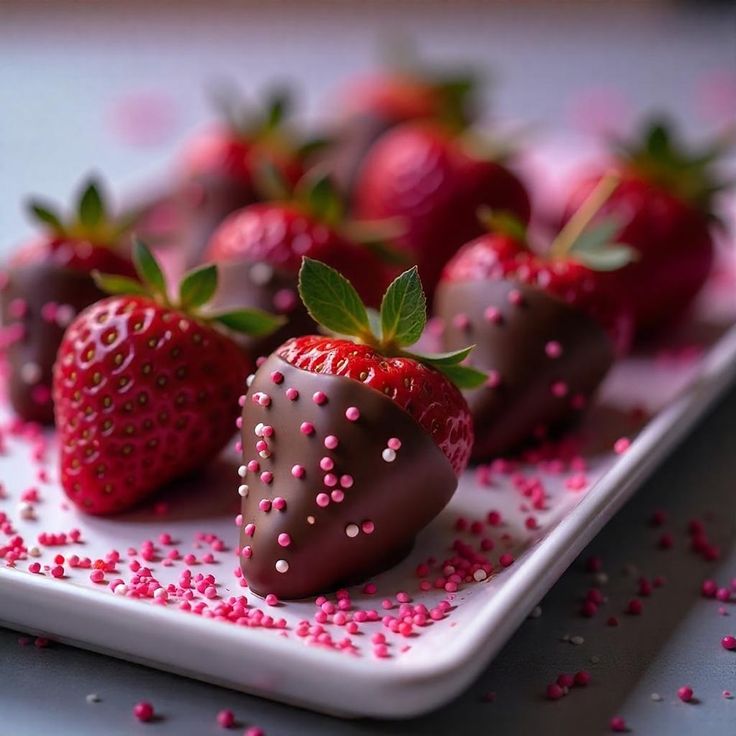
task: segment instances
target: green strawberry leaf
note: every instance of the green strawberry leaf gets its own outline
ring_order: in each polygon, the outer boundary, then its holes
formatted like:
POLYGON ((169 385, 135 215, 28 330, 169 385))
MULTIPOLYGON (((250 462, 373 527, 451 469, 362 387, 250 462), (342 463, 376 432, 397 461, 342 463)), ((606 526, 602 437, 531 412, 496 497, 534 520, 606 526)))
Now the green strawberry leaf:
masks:
POLYGON ((577 251, 572 255, 576 260, 592 270, 597 271, 614 271, 623 267, 636 260, 638 256, 638 252, 633 248, 624 244, 615 243, 601 248, 597 250, 577 251))
POLYGON ((65 229, 60 217, 47 205, 42 203, 37 200, 30 200, 28 203, 28 210, 32 217, 45 224, 51 227, 54 232, 59 234, 63 233, 65 229))
POLYGON ((329 174, 325 173, 320 173, 313 176, 308 176, 300 182, 300 190, 297 194, 297 198, 305 204, 312 215, 317 219, 326 223, 339 223, 344 216, 344 205, 342 199, 329 174))
POLYGON ((92 230, 96 229, 105 220, 105 209, 99 185, 96 180, 91 179, 82 193, 79 201, 78 212, 79 221, 82 226, 87 229, 92 230))
POLYGON ((247 309, 243 308, 214 314, 209 318, 233 331, 250 335, 256 337, 268 336, 287 322, 286 318, 257 309, 247 309))
POLYGON ((265 156, 261 156, 254 170, 254 184, 257 192, 262 199, 269 201, 285 201, 290 199, 292 195, 291 187, 283 175, 280 169, 274 164, 272 160, 265 156))
POLYGON ((111 295, 123 295, 127 294, 140 295, 147 295, 148 293, 144 285, 139 282, 127 277, 114 274, 105 274, 98 271, 93 271, 92 276, 96 284, 101 291, 111 295))
POLYGON ((470 366, 457 364, 453 365, 440 365, 434 366, 446 376, 460 389, 472 389, 481 387, 487 382, 488 378, 486 373, 470 366))
POLYGON ((334 144, 334 140, 326 136, 314 136, 310 138, 307 138, 297 147, 296 152, 300 159, 305 159, 323 151, 330 147, 334 144))
POLYGON ((467 358, 470 353, 474 349, 475 345, 471 345, 467 347, 456 351, 431 354, 410 354, 414 357, 422 362, 432 365, 436 367, 443 366, 457 365, 467 358))
POLYGON ((314 320, 331 331, 341 334, 359 337, 366 337, 372 334, 369 320, 366 308, 356 291, 349 281, 334 269, 318 261, 304 257, 300 268, 298 288, 303 303, 314 320))
POLYGON ((482 225, 489 231, 505 235, 526 244, 527 236, 527 231, 526 227, 516 216, 511 213, 503 211, 496 211, 485 205, 481 205, 477 211, 477 216, 482 225))
POLYGON ((156 259, 153 254, 145 244, 139 239, 134 237, 133 242, 133 259, 136 270, 142 282, 150 287, 150 290, 155 294, 166 298, 167 294, 165 277, 156 259))
POLYGON ((595 251, 611 244, 613 239, 621 228, 621 223, 618 217, 605 217, 598 222, 585 228, 570 247, 570 252, 574 252, 595 251))
POLYGON ((195 269, 187 273, 182 280, 179 289, 179 304, 184 309, 197 308, 208 302, 212 297, 217 289, 218 279, 217 265, 209 264, 195 269))
POLYGON ((411 345, 418 341, 426 324, 426 300, 419 276, 417 267, 413 266, 395 279, 389 286, 383 298, 380 309, 382 342, 386 344, 394 344, 402 347, 411 345))
POLYGON ((289 90, 285 89, 275 89, 271 93, 266 99, 264 129, 267 131, 272 131, 278 128, 288 115, 292 107, 292 96, 289 90))

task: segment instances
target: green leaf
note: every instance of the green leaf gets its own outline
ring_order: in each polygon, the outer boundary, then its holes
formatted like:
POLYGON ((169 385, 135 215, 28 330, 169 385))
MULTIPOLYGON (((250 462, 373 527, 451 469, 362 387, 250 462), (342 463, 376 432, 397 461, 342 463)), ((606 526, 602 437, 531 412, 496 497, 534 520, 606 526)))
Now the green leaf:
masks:
POLYGON ((526 226, 513 214, 509 212, 492 210, 488 205, 483 205, 477 209, 477 216, 480 221, 489 231, 501 234, 510 237, 526 244, 527 236, 526 226))
POLYGON ((372 335, 366 308, 355 289, 346 278, 334 269, 316 260, 304 257, 300 268, 298 289, 302 300, 309 313, 315 321, 330 330, 340 334, 358 337, 372 335))
POLYGON ((587 227, 573 243, 570 247, 570 252, 578 252, 598 250, 610 244, 615 236, 621 228, 621 223, 618 217, 607 217, 594 224, 587 227))
POLYGON ((133 242, 133 259, 136 269, 141 281, 148 285, 153 293, 167 297, 165 277, 158 263, 150 249, 139 239, 134 237, 133 242))
POLYGON ((237 309, 211 315, 211 319, 233 331, 250 335, 256 337, 268 336, 287 322, 286 318, 257 309, 237 309))
POLYGON ((397 277, 389 286, 382 300, 380 312, 382 341, 386 343, 392 343, 402 347, 412 345, 420 338, 426 323, 426 301, 416 265, 397 277))
POLYGON ((292 194, 291 187, 280 170, 271 159, 265 156, 261 156, 254 170, 254 185, 259 196, 263 199, 269 201, 284 201, 290 199, 292 194))
POLYGON ((48 206, 36 200, 30 200, 28 203, 28 210, 32 217, 45 224, 51 227, 52 230, 57 233, 63 233, 65 229, 60 217, 48 206))
POLYGON ((288 115, 292 107, 292 95, 290 91, 286 89, 278 89, 272 91, 267 98, 265 111, 264 130, 271 131, 277 129, 288 115))
POLYGON ((597 250, 581 251, 577 251, 573 254, 575 259, 592 270, 597 271, 613 271, 621 268, 636 260, 638 256, 638 252, 633 248, 624 244, 615 243, 597 250))
POLYGON ((79 221, 83 227, 94 230, 105 220, 105 208, 99 186, 97 180, 91 179, 82 193, 79 201, 78 212, 79 221))
POLYGON ((465 360, 476 345, 472 345, 459 350, 442 353, 428 354, 411 354, 422 362, 430 364, 437 367, 441 366, 456 365, 465 360))
POLYGON ((670 151, 670 134, 667 125, 660 121, 656 121, 649 127, 646 138, 646 147, 650 154, 656 158, 660 158, 667 155, 670 151))
POLYGON ((207 264, 186 273, 179 286, 179 303, 182 308, 197 308, 207 303, 212 297, 217 289, 218 279, 218 273, 216 264, 207 264))
POLYGON ((301 183, 296 197, 305 204, 312 215, 322 222, 335 224, 342 220, 344 212, 344 205, 340 194, 329 174, 325 173, 318 173, 312 176, 308 175, 301 183))
POLYGON ((93 271, 92 276, 98 288, 106 293, 113 295, 131 294, 138 295, 146 295, 147 292, 143 284, 128 277, 112 274, 105 274, 98 271, 93 271))
POLYGON ((335 144, 334 139, 324 136, 314 136, 304 140, 296 149, 297 156, 301 159, 305 159, 323 151, 335 144))
POLYGON ((487 382, 488 378, 487 374, 482 371, 470 366, 457 365, 439 365, 435 367, 449 378, 459 389, 472 389, 481 387, 487 382))

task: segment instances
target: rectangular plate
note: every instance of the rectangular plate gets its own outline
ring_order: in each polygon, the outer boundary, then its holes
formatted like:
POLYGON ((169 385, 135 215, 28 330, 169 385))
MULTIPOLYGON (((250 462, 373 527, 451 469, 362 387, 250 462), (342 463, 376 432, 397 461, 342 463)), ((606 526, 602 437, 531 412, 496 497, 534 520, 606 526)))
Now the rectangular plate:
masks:
MULTIPOLYGON (((40 556, 0 566, 0 622, 98 651, 225 686, 341 716, 408 717, 433 709, 460 693, 472 681, 594 535, 673 448, 736 375, 736 280, 733 269, 720 269, 692 320, 668 340, 668 347, 629 358, 615 367, 578 432, 580 447, 563 469, 519 464, 513 471, 496 466, 489 483, 468 471, 450 505, 421 536, 409 558, 375 580, 379 592, 370 596, 359 586, 351 591, 353 610, 376 608, 380 616, 396 613, 395 593, 403 591, 430 609, 444 598, 453 604, 444 619, 419 627, 411 637, 388 633, 390 657, 380 660, 373 654, 372 634, 386 630, 380 622, 360 624, 360 633, 352 636, 353 652, 310 645, 294 631, 299 620, 312 618, 317 609, 313 600, 270 607, 238 585, 235 570, 236 456, 229 451, 204 474, 166 490, 157 498, 169 506, 165 514, 152 505, 113 519, 86 517, 67 505, 56 481, 38 482, 38 463, 30 459, 35 443, 17 435, 4 423, 5 452, 0 456, 0 476, 7 490, 0 506, 14 530, 0 535, 0 547, 14 534, 22 535, 30 548, 40 533, 81 529, 81 542, 55 547, 39 545, 40 556), (52 566, 55 554, 102 558, 113 548, 122 554, 119 573, 106 575, 130 580, 127 552, 149 538, 157 544, 157 558, 148 564, 162 584, 177 581, 184 565, 180 560, 166 566, 161 559, 172 547, 157 542, 162 530, 172 535, 177 549, 200 558, 212 547, 201 535, 215 534, 227 547, 213 552, 213 563, 198 562, 191 569, 216 577, 218 598, 195 597, 212 608, 230 595, 248 594, 250 607, 286 621, 286 628, 246 627, 178 610, 178 601, 163 604, 113 594, 108 585, 91 583, 88 570, 68 567, 64 579, 28 572, 30 561, 52 566), (492 538, 495 548, 489 553, 498 571, 483 582, 461 582, 458 592, 420 591, 417 564, 435 558, 429 581, 442 575, 442 561, 452 557, 451 544, 458 537, 478 548, 481 538, 492 538), (522 487, 537 477, 548 493, 544 510, 530 510, 522 487), (489 510, 499 510, 504 522, 495 528, 483 522, 481 532, 457 531, 457 518, 485 520, 489 510), (35 519, 21 519, 21 493, 34 485, 42 498, 35 506, 35 519), (623 455, 612 452, 613 441, 625 435, 633 442, 623 455), (496 563, 501 553, 512 553, 516 561, 504 570, 496 563), (539 527, 528 531, 524 521, 533 513, 539 527), (392 597, 395 608, 384 611, 382 601, 392 597)), ((53 437, 43 466, 55 476, 53 437)), ((348 635, 343 626, 326 625, 336 643, 348 635)))

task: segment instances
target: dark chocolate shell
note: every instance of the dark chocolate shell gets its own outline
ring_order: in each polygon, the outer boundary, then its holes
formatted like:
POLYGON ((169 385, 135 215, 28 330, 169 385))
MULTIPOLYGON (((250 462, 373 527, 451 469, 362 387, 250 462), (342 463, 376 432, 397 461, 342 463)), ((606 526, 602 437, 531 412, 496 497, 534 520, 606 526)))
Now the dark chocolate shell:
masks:
POLYGON ((358 582, 391 566, 411 548, 414 538, 448 503, 458 482, 446 457, 414 419, 383 394, 350 378, 315 374, 294 367, 273 354, 259 369, 250 388, 242 414, 244 464, 241 468, 242 522, 239 547, 243 574, 250 588, 262 596, 271 593, 285 600, 322 594, 345 584, 358 582))
POLYGON ((613 345, 603 329, 585 313, 540 289, 509 280, 485 280, 465 282, 442 282, 437 292, 436 313, 443 325, 442 339, 444 350, 457 350, 469 344, 475 344, 470 361, 474 366, 489 372, 488 386, 465 393, 475 424, 474 460, 487 459, 513 451, 531 439, 545 437, 571 422, 587 404, 614 361, 613 345))

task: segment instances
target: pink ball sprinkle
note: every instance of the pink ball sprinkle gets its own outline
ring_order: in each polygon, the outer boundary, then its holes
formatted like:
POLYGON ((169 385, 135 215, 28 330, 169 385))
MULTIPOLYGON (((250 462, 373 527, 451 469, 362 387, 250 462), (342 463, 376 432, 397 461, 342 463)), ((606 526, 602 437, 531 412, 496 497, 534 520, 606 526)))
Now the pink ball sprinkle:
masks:
POLYGON ((497 324, 502 321, 502 313, 497 307, 493 306, 488 306, 484 311, 484 319, 489 322, 497 324))
POLYGON ((727 650, 731 651, 736 650, 736 637, 731 635, 727 635, 722 638, 721 643, 722 647, 727 650))
POLYGON ((305 468, 299 464, 293 466, 291 472, 293 477, 298 478, 303 478, 305 475, 305 468))
POLYGON ((259 502, 259 509, 262 511, 267 513, 271 510, 272 504, 271 500, 263 498, 259 502))
POLYGON ((701 588, 701 592, 704 597, 711 598, 715 597, 718 590, 717 583, 713 580, 707 579, 702 582, 701 588))
POLYGON ((574 674, 574 684, 577 686, 586 686, 590 683, 591 679, 591 675, 586 671, 580 671, 574 674))
POLYGON ((400 450, 402 444, 399 438, 393 437, 388 440, 387 445, 392 450, 396 451, 400 450))
POLYGON ((324 471, 331 471, 334 467, 334 461, 329 457, 326 456, 320 459, 320 468, 324 471))
POLYGON ((331 492, 331 497, 333 501, 337 503, 341 503, 344 499, 345 495, 343 491, 339 489, 336 489, 331 492))
POLYGON ((295 401, 299 398, 299 393, 297 389, 291 387, 286 390, 286 397, 291 401, 295 401))
POLYGON ((254 726, 250 726, 244 732, 243 736, 265 736, 264 732, 261 728, 254 726))
POLYGON ((513 289, 508 292, 507 298, 510 304, 515 306, 519 306, 524 303, 524 299, 522 294, 518 289, 513 289))
POLYGON ((269 471, 265 471, 260 475, 260 479, 263 483, 267 484, 270 484, 273 480, 273 474, 269 471))
POLYGON ((548 357, 554 359, 559 358, 562 354, 563 350, 561 344, 557 341, 553 340, 546 343, 545 348, 545 352, 548 357))
POLYGON ((233 711, 228 709, 224 709, 218 713, 216 719, 219 726, 223 728, 232 728, 235 724, 235 717, 233 711))
POLYGON ((642 602, 638 599, 634 598, 629 601, 627 607, 627 613, 633 615, 637 615, 641 614, 643 610, 643 606, 642 602))
POLYGON ((508 553, 500 555, 499 562, 502 567, 507 567, 511 565, 514 561, 514 556, 508 553))
POLYGON ((271 374, 271 380, 277 385, 282 383, 284 379, 284 377, 282 373, 278 371, 273 371, 271 374))
POLYGON ((333 488, 337 485, 338 481, 337 477, 333 473, 328 473, 324 476, 323 481, 324 485, 329 488, 333 488))
POLYGON ((276 595, 272 593, 270 593, 266 595, 265 600, 266 604, 270 606, 274 606, 278 605, 279 601, 276 595))
POLYGON ((716 597, 719 601, 723 602, 727 602, 731 599, 731 594, 729 589, 724 587, 720 587, 716 593, 716 597))
POLYGON ((323 405, 328 402, 328 397, 323 391, 318 391, 313 394, 312 398, 315 404, 319 405, 323 405))
POLYGON ((625 721, 623 717, 619 716, 613 716, 610 721, 610 725, 611 731, 616 732, 623 732, 627 731, 627 726, 625 721))
POLYGON ((555 381, 551 387, 551 391, 552 395, 558 398, 561 398, 567 395, 569 389, 567 384, 563 381, 555 381))
POLYGON ((135 718, 142 722, 150 722, 154 716, 154 709, 151 703, 143 701, 136 704, 133 709, 133 714, 135 718))
POLYGON ((693 689, 688 686, 681 686, 677 691, 677 695, 679 699, 683 702, 691 702, 693 698, 693 689))
POLYGON ((348 474, 345 474, 341 476, 339 481, 342 488, 347 489, 351 488, 354 484, 354 480, 352 476, 348 474))
POLYGON ((64 570, 63 566, 59 565, 55 565, 51 570, 51 575, 55 578, 62 578, 64 575, 64 570))
POLYGON ((339 441, 337 437, 333 435, 328 435, 324 441, 324 446, 328 449, 334 449, 338 447, 339 441))
POLYGON ((279 545, 283 547, 288 547, 291 543, 291 539, 289 533, 279 533, 277 540, 279 545))
POLYGON ((357 407, 351 406, 346 410, 345 415, 347 420, 352 421, 357 421, 360 417, 360 412, 357 407))
POLYGON ((375 529, 375 525, 373 521, 370 520, 362 521, 361 528, 364 534, 372 534, 375 529))
POLYGON ((310 435, 314 434, 315 429, 313 424, 310 422, 302 422, 300 426, 300 432, 306 435, 310 435))
POLYGON ((558 700, 564 696, 564 690, 560 685, 555 682, 548 685, 546 689, 546 697, 551 700, 558 700))
POLYGON ((492 370, 488 371, 486 383, 485 385, 489 388, 497 388, 501 383, 501 377, 500 373, 496 370, 492 370))
POLYGON ((281 511, 285 510, 287 505, 286 500, 282 497, 278 496, 273 499, 272 503, 272 507, 276 510, 281 511))
POLYGON ((628 437, 621 437, 614 442, 613 448, 615 453, 620 455, 624 453, 630 448, 631 442, 628 437))
POLYGON ((323 508, 327 507, 330 502, 330 497, 325 493, 319 493, 316 497, 316 501, 317 505, 323 508))
POLYGON ((574 684, 574 675, 563 673, 558 676, 556 680, 557 684, 564 688, 570 689, 574 684))

